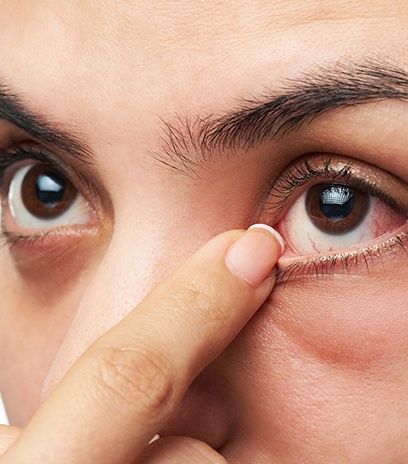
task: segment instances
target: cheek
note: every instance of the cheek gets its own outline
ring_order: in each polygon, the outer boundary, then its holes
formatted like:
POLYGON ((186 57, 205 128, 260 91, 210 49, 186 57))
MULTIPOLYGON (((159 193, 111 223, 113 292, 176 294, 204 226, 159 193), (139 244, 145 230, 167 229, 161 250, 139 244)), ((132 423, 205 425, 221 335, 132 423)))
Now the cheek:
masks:
POLYGON ((229 359, 229 370, 239 372, 239 381, 234 384, 234 396, 240 398, 241 409, 237 413, 236 423, 246 422, 248 433, 246 439, 257 443, 258 449, 263 443, 277 461, 291 457, 287 462, 299 462, 299 456, 307 462, 321 462, 321 456, 325 456, 326 462, 338 462, 339 455, 353 462, 403 462, 407 453, 408 419, 408 307, 406 300, 407 265, 399 258, 384 271, 375 270, 368 276, 334 276, 330 278, 306 279, 278 286, 235 344, 234 356, 229 359))
POLYGON ((358 370, 384 368, 399 362, 405 362, 405 358, 408 353, 408 316, 406 294, 406 280, 408 276, 408 266, 397 266, 393 268, 387 265, 387 272, 374 272, 369 278, 355 275, 345 275, 318 281, 309 282, 305 280, 296 284, 278 288, 272 298, 271 320, 292 342, 310 355, 328 363, 358 370))
POLYGON ((0 292, 2 296, 1 312, 2 322, 0 326, 0 387, 11 423, 18 426, 24 426, 38 407, 42 384, 50 364, 67 332, 84 289, 91 279, 99 258, 95 253, 93 240, 83 238, 79 240, 63 240, 64 245, 49 242, 46 252, 28 247, 30 253, 18 246, 10 251, 7 246, 2 249, 0 260, 0 292))

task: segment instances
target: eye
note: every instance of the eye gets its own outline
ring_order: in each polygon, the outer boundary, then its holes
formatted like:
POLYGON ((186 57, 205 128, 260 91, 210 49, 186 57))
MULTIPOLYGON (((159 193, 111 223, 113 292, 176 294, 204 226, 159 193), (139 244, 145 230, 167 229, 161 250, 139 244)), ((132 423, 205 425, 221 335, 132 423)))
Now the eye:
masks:
POLYGON ((373 249, 397 234, 397 230, 408 224, 408 187, 405 182, 391 174, 375 166, 338 155, 311 154, 293 162, 280 176, 273 186, 270 196, 271 200, 270 213, 279 218, 275 225, 286 241, 288 247, 281 265, 289 264, 289 260, 296 257, 313 258, 313 268, 317 270, 317 254, 328 264, 328 257, 333 257, 338 262, 350 252, 355 257, 358 252, 373 257, 377 251, 373 249))
POLYGON ((5 171, 5 175, 8 179, 8 189, 5 196, 7 198, 6 211, 8 210, 17 228, 24 229, 48 229, 68 225, 85 224, 91 219, 91 210, 84 198, 64 175, 50 165, 33 161, 17 167, 12 166, 5 171))
POLYGON ((279 226, 290 248, 300 256, 314 255, 352 247, 367 243, 397 229, 406 222, 406 217, 395 211, 379 199, 351 185, 334 183, 321 183, 311 187, 296 200, 282 220, 279 226))

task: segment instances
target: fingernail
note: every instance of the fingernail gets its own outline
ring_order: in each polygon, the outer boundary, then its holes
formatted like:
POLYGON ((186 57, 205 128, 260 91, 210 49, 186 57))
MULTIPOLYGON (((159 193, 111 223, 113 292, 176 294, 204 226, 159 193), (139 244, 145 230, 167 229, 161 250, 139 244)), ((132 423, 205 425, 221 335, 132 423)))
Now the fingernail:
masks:
POLYGON ((248 229, 230 248, 227 253, 225 258, 227 266, 235 273, 254 286, 259 286, 271 272, 275 265, 279 257, 284 252, 284 241, 279 233, 269 226, 262 224, 255 224, 248 229))
POLYGON ((159 436, 161 435, 157 434, 156 435, 155 434, 151 440, 150 440, 148 444, 150 444, 156 441, 161 437, 159 436))

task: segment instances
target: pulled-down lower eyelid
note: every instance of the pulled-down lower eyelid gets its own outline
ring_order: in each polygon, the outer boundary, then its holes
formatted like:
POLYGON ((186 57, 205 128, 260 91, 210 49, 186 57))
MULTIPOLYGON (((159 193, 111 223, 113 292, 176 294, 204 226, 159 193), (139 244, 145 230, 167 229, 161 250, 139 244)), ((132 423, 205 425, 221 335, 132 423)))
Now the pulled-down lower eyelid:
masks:
POLYGON ((275 275, 277 284, 284 285, 290 281, 296 279, 333 277, 334 274, 349 275, 353 273, 366 273, 369 275, 374 266, 380 266, 382 271, 387 269, 386 265, 388 260, 399 259, 406 259, 408 252, 408 225, 405 225, 400 231, 379 243, 356 250, 342 251, 337 253, 300 259, 293 261, 283 259, 279 262, 275 275))

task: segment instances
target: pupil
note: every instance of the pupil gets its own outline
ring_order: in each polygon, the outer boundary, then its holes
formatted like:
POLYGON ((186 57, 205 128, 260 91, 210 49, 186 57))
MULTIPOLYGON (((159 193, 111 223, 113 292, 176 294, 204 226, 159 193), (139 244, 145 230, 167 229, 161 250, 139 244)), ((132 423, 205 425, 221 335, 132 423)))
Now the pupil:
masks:
POLYGON ((60 176, 56 173, 52 172, 48 172, 39 176, 37 180, 36 187, 36 195, 39 201, 45 205, 49 207, 53 207, 63 200, 66 192, 66 183, 65 179, 60 176))
POLYGON ((352 213, 355 207, 355 196, 353 190, 347 186, 339 185, 331 185, 324 189, 321 193, 319 200, 319 205, 322 213, 330 220, 336 222, 345 219, 348 215, 352 213))

